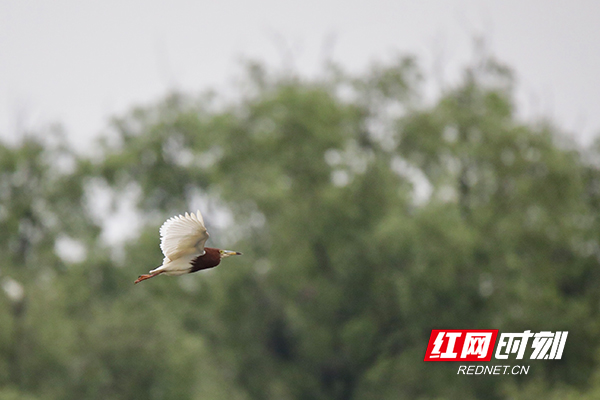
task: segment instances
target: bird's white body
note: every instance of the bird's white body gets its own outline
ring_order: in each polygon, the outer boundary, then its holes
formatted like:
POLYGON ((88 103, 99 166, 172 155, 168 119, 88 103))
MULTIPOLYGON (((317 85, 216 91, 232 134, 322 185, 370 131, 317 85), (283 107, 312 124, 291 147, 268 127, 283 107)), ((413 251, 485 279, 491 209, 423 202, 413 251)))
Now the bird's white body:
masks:
POLYGON ((163 264, 149 273, 152 274, 159 272, 168 275, 182 275, 190 272, 192 260, 205 253, 204 246, 209 236, 207 231, 200 210, 195 213, 182 215, 170 218, 160 227, 161 241, 160 247, 164 255, 163 264))
POLYGON ((199 253, 197 254, 191 254, 185 255, 177 259, 172 261, 165 257, 162 265, 154 269, 148 273, 152 274, 161 270, 164 275, 181 275, 185 274, 189 272, 191 268, 191 261, 200 255, 199 253))

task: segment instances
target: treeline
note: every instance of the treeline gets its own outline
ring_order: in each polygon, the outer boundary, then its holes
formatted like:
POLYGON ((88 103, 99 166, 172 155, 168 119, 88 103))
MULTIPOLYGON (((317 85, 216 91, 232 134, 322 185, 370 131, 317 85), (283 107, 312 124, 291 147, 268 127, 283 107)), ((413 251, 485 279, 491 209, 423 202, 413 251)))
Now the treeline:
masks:
POLYGON ((137 108, 111 121, 110 130, 91 155, 74 151, 59 131, 28 132, 17 145, 0 144, 0 332, 0 400, 19 399, 216 399, 594 399, 599 397, 600 231, 600 146, 581 149, 550 122, 525 122, 518 120, 513 97, 514 80, 510 69, 487 57, 466 68, 463 80, 430 104, 423 100, 423 73, 414 59, 403 58, 352 77, 334 66, 313 80, 250 63, 236 100, 226 101, 216 95, 172 94, 153 106, 137 108), (570 331, 562 360, 532 361, 528 376, 457 376, 455 363, 423 363, 430 330, 435 329, 498 329, 505 332, 570 331), (209 271, 178 278, 161 277, 133 286, 134 278, 161 264, 158 228, 166 217, 201 208, 214 246, 242 251, 244 255, 209 271), (142 223, 134 238, 114 247, 107 245, 101 229, 125 198, 134 199, 136 219, 142 223))

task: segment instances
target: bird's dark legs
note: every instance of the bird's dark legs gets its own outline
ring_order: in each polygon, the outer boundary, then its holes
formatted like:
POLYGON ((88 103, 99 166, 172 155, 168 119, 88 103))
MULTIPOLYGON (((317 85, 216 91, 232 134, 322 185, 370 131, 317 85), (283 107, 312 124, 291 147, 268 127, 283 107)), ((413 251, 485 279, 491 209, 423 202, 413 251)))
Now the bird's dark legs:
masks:
POLYGON ((158 271, 151 274, 147 274, 141 275, 138 277, 138 279, 133 283, 136 284, 142 281, 156 276, 162 273, 164 271, 158 271))

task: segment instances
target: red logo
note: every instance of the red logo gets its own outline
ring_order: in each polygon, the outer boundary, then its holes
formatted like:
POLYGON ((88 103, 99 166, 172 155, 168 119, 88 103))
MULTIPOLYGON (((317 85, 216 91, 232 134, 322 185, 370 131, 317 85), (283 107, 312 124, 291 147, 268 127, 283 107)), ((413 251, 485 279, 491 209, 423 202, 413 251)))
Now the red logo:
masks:
POLYGON ((490 361, 496 341, 498 330, 432 330, 424 361, 490 361))

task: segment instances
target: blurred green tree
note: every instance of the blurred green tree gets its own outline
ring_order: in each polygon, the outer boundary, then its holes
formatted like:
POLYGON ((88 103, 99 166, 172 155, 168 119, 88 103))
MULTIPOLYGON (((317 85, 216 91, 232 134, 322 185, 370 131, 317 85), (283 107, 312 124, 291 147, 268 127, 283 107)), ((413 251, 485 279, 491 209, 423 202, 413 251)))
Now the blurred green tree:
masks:
POLYGON ((463 80, 430 104, 423 100, 422 74, 414 58, 401 58, 387 65, 375 65, 361 76, 349 76, 333 65, 320 79, 308 80, 289 73, 279 75, 257 63, 250 63, 237 100, 223 101, 213 93, 195 97, 174 93, 155 106, 138 108, 112 121, 112 130, 92 158, 34 138, 0 149, 0 246, 8 259, 2 267, 0 308, 0 398, 81 399, 353 399, 388 398, 487 399, 543 397, 594 398, 600 391, 598 361, 599 255, 600 145, 582 151, 549 122, 525 123, 518 119, 513 100, 512 71, 488 56, 467 67, 463 80), (455 364, 422 362, 430 331, 435 328, 496 328, 506 332, 556 330, 570 331, 562 361, 533 361, 528 376, 458 377, 455 364), (133 287, 132 280, 160 263, 157 228, 166 217, 198 208, 203 211, 211 235, 210 244, 243 251, 245 256, 212 270, 180 278, 158 278, 133 287), (142 228, 120 249, 109 249, 100 236, 102 219, 91 210, 94 196, 107 196, 116 202, 133 197, 142 228), (61 248, 83 247, 81 257, 70 257, 61 248))
POLYGON ((598 263, 597 224, 597 168, 585 162, 582 154, 548 123, 526 125, 517 119, 512 99, 513 81, 511 71, 491 58, 482 59, 465 71, 464 81, 430 106, 420 105, 421 75, 414 60, 407 58, 387 66, 377 65, 363 77, 350 77, 334 68, 321 80, 307 81, 295 76, 276 76, 257 64, 249 65, 249 78, 241 101, 220 108, 208 97, 199 101, 175 94, 155 109, 137 110, 117 123, 121 146, 107 149, 106 161, 101 166, 105 179, 118 187, 141 186, 141 210, 174 212, 193 204, 206 204, 230 216, 231 223, 212 236, 228 245, 235 239, 246 256, 235 265, 218 269, 190 293, 194 306, 181 315, 192 330, 208 340, 227 374, 249 398, 501 398, 522 384, 520 380, 484 378, 475 381, 457 380, 453 366, 424 364, 421 360, 431 328, 498 328, 505 331, 540 330, 570 330, 569 351, 559 363, 534 363, 533 378, 551 388, 556 382, 580 387, 588 382, 596 366, 597 330, 598 263))

